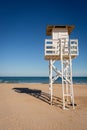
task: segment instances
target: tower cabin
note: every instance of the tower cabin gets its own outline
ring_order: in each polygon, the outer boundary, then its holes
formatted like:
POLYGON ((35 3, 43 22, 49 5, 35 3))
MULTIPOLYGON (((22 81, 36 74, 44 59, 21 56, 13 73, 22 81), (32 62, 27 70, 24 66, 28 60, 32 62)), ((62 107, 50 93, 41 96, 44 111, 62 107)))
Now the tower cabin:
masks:
POLYGON ((77 57, 78 53, 78 42, 77 38, 76 40, 71 39, 73 40, 69 40, 69 36, 73 29, 74 29, 74 25, 69 26, 65 25, 67 26, 56 26, 52 25, 54 26, 47 26, 46 33, 47 36, 52 36, 52 39, 46 39, 45 42, 45 59, 48 60, 52 59, 53 60, 61 60, 61 43, 62 45, 62 49, 63 49, 62 51, 63 59, 69 59, 69 55, 71 55, 71 58, 73 58, 77 57))
POLYGON ((51 106, 52 104, 53 88, 53 84, 56 79, 60 77, 62 80, 62 84, 63 102, 63 106, 62 104, 63 109, 66 109, 66 107, 70 102, 72 105, 74 109, 74 96, 73 89, 72 72, 72 59, 77 57, 78 55, 78 40, 76 39, 69 39, 69 36, 74 28, 74 25, 66 25, 60 26, 52 25, 48 25, 46 29, 46 35, 52 37, 52 39, 45 39, 45 60, 48 60, 49 62, 49 95, 51 106), (59 63, 61 64, 61 68, 59 71, 55 65, 54 66, 55 61, 60 61, 59 63), (54 77, 53 74, 53 70, 56 74, 54 77))

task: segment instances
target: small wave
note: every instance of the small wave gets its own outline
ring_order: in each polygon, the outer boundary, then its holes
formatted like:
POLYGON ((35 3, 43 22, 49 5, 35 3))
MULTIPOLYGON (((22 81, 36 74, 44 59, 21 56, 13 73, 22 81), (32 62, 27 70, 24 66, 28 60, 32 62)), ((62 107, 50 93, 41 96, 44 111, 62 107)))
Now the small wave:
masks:
POLYGON ((4 80, 0 80, 0 83, 4 82, 2 81, 4 80))
POLYGON ((84 82, 77 82, 73 84, 80 84, 78 85, 83 84, 87 84, 87 82, 83 83, 84 82))
POLYGON ((17 84, 44 84, 42 83, 38 82, 40 83, 36 82, 20 82, 17 84))
POLYGON ((10 83, 8 81, 4 81, 4 83, 10 83))

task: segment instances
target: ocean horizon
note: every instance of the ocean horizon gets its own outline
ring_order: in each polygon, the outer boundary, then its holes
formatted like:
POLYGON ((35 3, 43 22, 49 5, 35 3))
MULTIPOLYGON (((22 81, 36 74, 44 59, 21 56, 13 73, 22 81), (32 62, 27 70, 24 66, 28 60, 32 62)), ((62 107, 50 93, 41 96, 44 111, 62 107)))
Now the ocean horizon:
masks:
MULTIPOLYGON (((4 76, 6 77, 2 76, 4 77, 0 77, 0 83, 29 83, 34 84, 32 83, 36 84, 34 83, 48 84, 49 82, 49 77, 30 77, 20 76, 22 77, 16 76, 18 77, 14 76, 4 76)), ((87 84, 87 77, 73 77, 73 83, 76 84, 87 84)), ((61 84, 61 78, 58 78, 54 83, 54 84, 58 83, 61 84)))

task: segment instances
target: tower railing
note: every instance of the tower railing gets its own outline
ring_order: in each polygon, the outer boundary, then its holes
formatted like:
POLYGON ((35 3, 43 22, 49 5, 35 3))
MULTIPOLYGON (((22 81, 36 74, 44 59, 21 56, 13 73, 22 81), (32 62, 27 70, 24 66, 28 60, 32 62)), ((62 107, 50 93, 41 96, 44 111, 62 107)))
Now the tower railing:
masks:
POLYGON ((70 39, 70 41, 69 41, 65 39, 60 39, 56 40, 52 39, 45 39, 45 56, 60 56, 61 54, 61 42, 62 40, 63 48, 62 46, 63 52, 63 56, 67 56, 71 55, 71 58, 75 58, 78 54, 78 40, 76 39, 70 39))

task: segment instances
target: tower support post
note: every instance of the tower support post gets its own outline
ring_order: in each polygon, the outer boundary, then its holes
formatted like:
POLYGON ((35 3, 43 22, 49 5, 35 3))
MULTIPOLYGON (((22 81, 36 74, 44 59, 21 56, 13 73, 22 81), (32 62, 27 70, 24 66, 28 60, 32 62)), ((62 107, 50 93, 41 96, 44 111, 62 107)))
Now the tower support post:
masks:
POLYGON ((52 104, 52 97, 53 93, 52 88, 52 63, 53 65, 52 60, 49 60, 49 90, 50 102, 51 106, 52 104))
POLYGON ((72 61, 71 56, 69 56, 70 58, 70 78, 71 84, 70 89, 71 87, 70 91, 71 89, 71 103, 73 107, 73 110, 75 108, 74 103, 74 95, 73 86, 72 73, 72 61))

